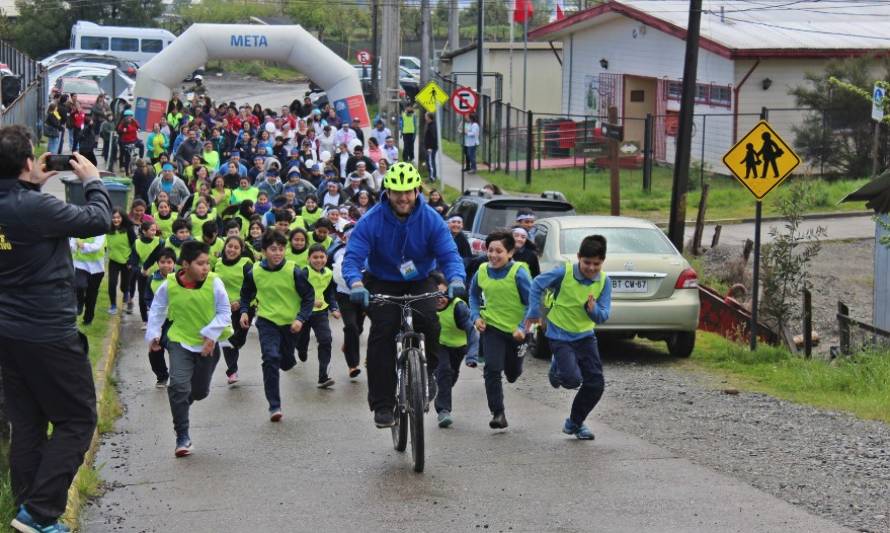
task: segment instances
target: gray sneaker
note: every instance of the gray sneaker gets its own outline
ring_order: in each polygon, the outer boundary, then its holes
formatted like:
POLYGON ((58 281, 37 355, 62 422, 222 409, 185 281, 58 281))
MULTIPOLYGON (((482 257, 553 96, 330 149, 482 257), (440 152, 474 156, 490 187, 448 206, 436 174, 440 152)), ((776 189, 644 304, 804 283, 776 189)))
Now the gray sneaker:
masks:
POLYGON ((438 424, 440 428, 446 428, 452 426, 453 420, 450 411, 444 410, 438 413, 438 424))

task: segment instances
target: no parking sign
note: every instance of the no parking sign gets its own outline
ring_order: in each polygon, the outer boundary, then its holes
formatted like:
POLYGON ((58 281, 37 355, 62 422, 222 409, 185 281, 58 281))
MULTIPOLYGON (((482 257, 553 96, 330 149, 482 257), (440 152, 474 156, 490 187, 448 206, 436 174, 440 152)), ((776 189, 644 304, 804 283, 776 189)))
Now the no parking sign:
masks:
POLYGON ((453 110, 457 113, 463 115, 467 115, 476 111, 479 101, 477 93, 468 87, 458 87, 452 94, 450 100, 453 110))

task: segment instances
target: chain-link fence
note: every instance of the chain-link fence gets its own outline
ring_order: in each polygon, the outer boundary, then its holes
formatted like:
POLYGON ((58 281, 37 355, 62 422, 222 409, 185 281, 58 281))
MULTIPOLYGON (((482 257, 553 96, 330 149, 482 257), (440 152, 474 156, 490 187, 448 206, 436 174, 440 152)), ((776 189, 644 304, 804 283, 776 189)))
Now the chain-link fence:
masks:
MULTIPOLYGON (((491 171, 503 171, 530 182, 534 170, 570 168, 601 169, 609 167, 608 141, 601 127, 608 123, 607 116, 536 113, 522 110, 483 94, 477 112, 480 123, 481 137, 477 160, 491 171)), ((825 177, 860 177, 890 167, 890 137, 887 124, 864 121, 850 123, 848 110, 839 109, 820 111, 807 108, 782 108, 764 110, 772 127, 793 147, 803 161, 796 173, 825 177)), ((618 164, 621 169, 650 169, 656 164, 673 164, 675 160, 680 113, 665 109, 664 114, 651 114, 643 116, 619 116, 616 125, 623 126, 623 140, 619 144, 618 164)), ((723 163, 723 156, 758 123, 763 113, 721 113, 694 114, 691 147, 692 179, 703 178, 707 173, 729 174, 723 163)), ((463 117, 446 105, 442 112, 443 136, 445 140, 461 144, 463 117)), ((436 78, 449 94, 458 86, 449 79, 436 78)))

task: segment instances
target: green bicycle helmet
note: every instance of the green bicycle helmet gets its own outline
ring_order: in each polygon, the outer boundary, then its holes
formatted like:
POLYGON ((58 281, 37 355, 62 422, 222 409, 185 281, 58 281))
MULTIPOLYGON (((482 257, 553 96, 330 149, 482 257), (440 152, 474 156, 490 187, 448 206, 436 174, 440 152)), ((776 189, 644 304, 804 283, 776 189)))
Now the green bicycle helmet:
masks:
POLYGON ((389 168, 384 178, 383 188, 394 191, 408 191, 413 190, 422 186, 422 179, 419 172, 412 164, 404 162, 398 162, 389 168))

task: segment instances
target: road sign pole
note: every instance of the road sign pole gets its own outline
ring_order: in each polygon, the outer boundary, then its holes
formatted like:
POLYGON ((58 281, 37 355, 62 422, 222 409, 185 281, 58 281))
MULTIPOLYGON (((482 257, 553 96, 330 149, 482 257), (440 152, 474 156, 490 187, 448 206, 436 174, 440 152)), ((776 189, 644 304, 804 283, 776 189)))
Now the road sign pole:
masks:
POLYGON ((755 224, 753 277, 752 286, 752 299, 751 316, 749 328, 750 334, 750 348, 753 352, 757 346, 758 309, 759 299, 759 282, 760 260, 761 236, 762 208, 762 201, 758 200, 756 202, 755 224))
POLYGON ((442 150, 441 143, 441 133, 442 105, 437 102, 436 115, 436 139, 438 148, 436 152, 436 164, 437 176, 440 181, 440 190, 444 196, 445 187, 444 174, 443 175, 441 154, 442 150))

